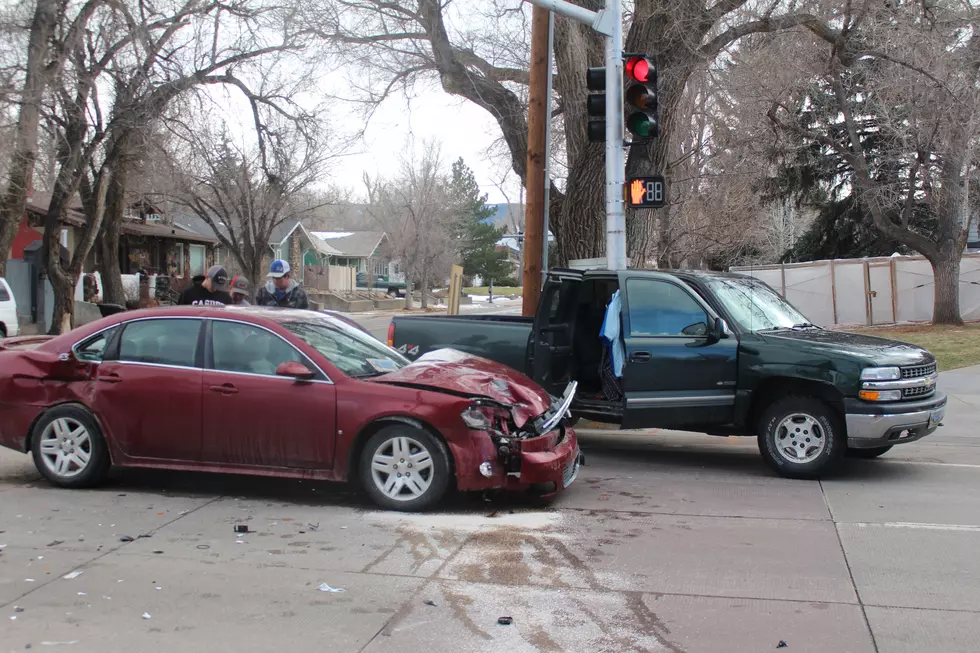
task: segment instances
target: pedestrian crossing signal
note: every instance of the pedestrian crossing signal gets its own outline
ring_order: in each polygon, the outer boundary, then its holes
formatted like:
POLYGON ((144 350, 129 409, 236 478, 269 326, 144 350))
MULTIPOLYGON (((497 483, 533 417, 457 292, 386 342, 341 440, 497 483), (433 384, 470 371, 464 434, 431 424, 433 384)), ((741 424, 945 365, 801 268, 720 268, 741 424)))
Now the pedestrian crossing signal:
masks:
POLYGON ((624 188, 627 206, 631 208, 660 208, 666 204, 666 184, 663 176, 657 175, 653 176, 639 177, 628 179, 624 188))

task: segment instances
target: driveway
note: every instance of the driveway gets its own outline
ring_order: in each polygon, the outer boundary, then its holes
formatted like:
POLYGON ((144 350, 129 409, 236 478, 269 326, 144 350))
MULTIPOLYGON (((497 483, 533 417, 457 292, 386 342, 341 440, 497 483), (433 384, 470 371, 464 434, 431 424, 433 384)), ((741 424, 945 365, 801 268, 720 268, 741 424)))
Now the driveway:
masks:
POLYGON ((849 461, 838 475, 819 482, 780 480, 767 470, 750 440, 669 433, 583 432, 587 464, 574 486, 549 507, 513 498, 460 497, 443 512, 418 516, 378 512, 348 488, 317 483, 197 474, 117 472, 108 487, 88 492, 55 490, 39 479, 27 457, 3 450, 0 460, 0 651, 33 648, 76 651, 448 651, 665 651, 747 653, 785 648, 791 652, 975 652, 980 636, 980 482, 980 368, 943 374, 941 386, 952 395, 944 429, 924 441, 903 445, 876 461, 849 461), (249 525, 249 534, 235 534, 235 525, 249 525))

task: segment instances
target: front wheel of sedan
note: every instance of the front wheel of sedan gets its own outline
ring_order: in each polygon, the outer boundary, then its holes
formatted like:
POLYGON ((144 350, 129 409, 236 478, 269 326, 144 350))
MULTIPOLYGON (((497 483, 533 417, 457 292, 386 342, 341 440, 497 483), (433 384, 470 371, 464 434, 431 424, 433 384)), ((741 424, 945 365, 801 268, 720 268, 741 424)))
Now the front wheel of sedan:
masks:
POLYGON ((96 421, 84 407, 72 405, 54 407, 44 414, 34 427, 31 447, 34 461, 38 471, 54 485, 67 488, 80 488, 96 486, 104 480, 110 466, 110 458, 107 446, 96 421))
POLYGON ((407 425, 395 425, 384 428, 370 438, 364 447, 360 463, 360 477, 365 490, 378 505, 388 509, 411 512, 421 511, 430 508, 443 498, 450 486, 451 469, 448 450, 443 442, 427 431, 407 425))

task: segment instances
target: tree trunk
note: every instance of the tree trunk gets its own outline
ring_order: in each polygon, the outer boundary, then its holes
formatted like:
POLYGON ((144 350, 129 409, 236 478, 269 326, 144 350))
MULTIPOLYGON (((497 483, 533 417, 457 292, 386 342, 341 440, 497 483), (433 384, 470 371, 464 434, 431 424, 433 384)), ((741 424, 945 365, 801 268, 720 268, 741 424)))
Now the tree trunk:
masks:
POLYGON ((960 277, 960 253, 956 247, 942 247, 940 251, 940 258, 931 262, 933 267, 934 283, 934 303, 933 324, 963 325, 963 321, 960 312, 959 291, 960 277))
POLYGON ((28 191, 31 187, 34 167, 36 161, 39 123, 39 111, 45 88, 45 66, 47 62, 49 47, 57 22, 59 4, 58 0, 37 0, 29 38, 25 79, 9 173, 7 190, 0 203, 0 277, 5 276, 7 262, 13 241, 25 212, 28 191))
POLYGON ((110 154, 104 165, 113 165, 114 173, 107 192, 102 237, 99 241, 100 253, 100 263, 99 270, 104 288, 103 301, 111 304, 126 305, 125 293, 121 277, 122 272, 119 252, 121 224, 124 218, 126 203, 125 193, 128 180, 129 161, 126 150, 129 139, 127 134, 122 134, 114 138, 110 146, 110 154))
POLYGON ((422 278, 420 286, 421 290, 421 306, 422 310, 426 310, 428 307, 428 293, 429 283, 428 279, 429 273, 428 267, 426 264, 423 268, 422 278))
POLYGON ((414 283, 411 276, 406 275, 406 286, 405 309, 408 310, 413 310, 413 298, 412 294, 414 283))

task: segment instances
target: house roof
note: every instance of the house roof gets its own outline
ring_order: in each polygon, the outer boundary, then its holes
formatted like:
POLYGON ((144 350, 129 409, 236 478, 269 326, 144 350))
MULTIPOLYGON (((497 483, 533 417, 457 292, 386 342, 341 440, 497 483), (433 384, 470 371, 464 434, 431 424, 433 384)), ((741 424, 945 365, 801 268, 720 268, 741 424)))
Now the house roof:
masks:
POLYGON ((295 232, 297 228, 303 232, 310 243, 321 255, 330 256, 335 256, 342 255, 342 253, 323 240, 312 235, 300 221, 296 220, 286 220, 275 228, 270 236, 270 244, 274 247, 282 244, 295 232))
POLYGON ((161 224, 136 222, 137 221, 124 220, 121 225, 120 234, 165 238, 208 244, 218 244, 218 239, 212 236, 208 236, 189 231, 173 226, 161 224))
POLYGON ((311 233, 318 239, 328 244, 331 248, 337 251, 336 255, 354 258, 370 258, 386 236, 385 232, 377 231, 315 231, 311 233))
MULTIPOLYGON (((27 212, 35 214, 43 219, 46 215, 49 207, 52 195, 49 193, 35 191, 28 199, 25 208, 27 212)), ((76 195, 69 203, 68 207, 62 220, 64 223, 79 227, 83 226, 87 223, 87 219, 85 215, 79 198, 76 195)))

